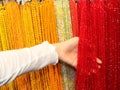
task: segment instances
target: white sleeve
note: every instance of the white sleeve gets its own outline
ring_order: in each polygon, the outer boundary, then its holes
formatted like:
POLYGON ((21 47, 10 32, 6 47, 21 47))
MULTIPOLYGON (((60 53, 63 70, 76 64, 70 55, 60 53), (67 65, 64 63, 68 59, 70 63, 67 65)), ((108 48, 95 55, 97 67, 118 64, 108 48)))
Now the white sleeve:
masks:
POLYGON ((56 50, 55 52, 55 47, 47 42, 43 42, 43 43, 30 48, 26 48, 17 50, 13 50, 0 52, 0 86, 4 84, 8 83, 15 79, 16 77, 20 75, 31 71, 40 69, 50 64, 56 65, 54 64, 58 63, 58 56, 56 50))

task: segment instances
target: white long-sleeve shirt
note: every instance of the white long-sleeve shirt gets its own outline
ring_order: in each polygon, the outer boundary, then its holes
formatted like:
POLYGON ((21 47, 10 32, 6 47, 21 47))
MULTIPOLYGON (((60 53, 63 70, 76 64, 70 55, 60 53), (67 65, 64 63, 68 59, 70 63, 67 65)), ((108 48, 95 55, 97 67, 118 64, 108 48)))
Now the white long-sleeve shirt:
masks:
POLYGON ((55 52, 55 47, 47 42, 43 42, 43 43, 30 48, 26 48, 17 50, 11 50, 0 52, 0 86, 1 86, 12 81, 13 80, 18 76, 20 75, 31 71, 40 69, 50 64, 55 65, 57 62, 58 64, 58 56, 56 50, 55 52))

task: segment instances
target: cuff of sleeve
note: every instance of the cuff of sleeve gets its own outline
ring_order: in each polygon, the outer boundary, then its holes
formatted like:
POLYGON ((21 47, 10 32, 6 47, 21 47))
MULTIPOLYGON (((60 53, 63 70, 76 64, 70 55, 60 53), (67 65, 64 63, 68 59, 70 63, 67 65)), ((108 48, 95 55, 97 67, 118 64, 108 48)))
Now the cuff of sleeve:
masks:
POLYGON ((50 44, 47 42, 45 43, 49 44, 49 46, 51 50, 50 49, 51 53, 50 52, 51 56, 51 59, 50 64, 55 65, 58 63, 58 55, 56 51, 56 47, 51 44, 50 44))
POLYGON ((58 63, 58 55, 55 49, 56 47, 51 44, 50 44, 46 41, 41 44, 35 46, 31 48, 32 53, 33 55, 32 56, 34 57, 32 57, 34 61, 34 62, 36 65, 36 69, 38 69, 39 67, 39 69, 51 64, 54 65, 58 63))

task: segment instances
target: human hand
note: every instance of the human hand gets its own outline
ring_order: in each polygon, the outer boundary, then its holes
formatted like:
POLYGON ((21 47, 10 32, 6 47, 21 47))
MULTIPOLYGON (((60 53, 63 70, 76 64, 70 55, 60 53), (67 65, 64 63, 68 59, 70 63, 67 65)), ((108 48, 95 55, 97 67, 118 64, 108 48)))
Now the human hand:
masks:
MULTIPOLYGON (((75 38, 72 38, 66 41, 59 43, 55 44, 57 53, 58 53, 58 56, 60 60, 74 67, 75 69, 77 65, 77 60, 78 48, 78 44, 79 38, 77 37, 73 37, 75 38)), ((102 64, 101 60, 97 58, 96 57, 96 61, 98 64, 102 64)), ((100 66, 97 67, 100 68, 100 66)))

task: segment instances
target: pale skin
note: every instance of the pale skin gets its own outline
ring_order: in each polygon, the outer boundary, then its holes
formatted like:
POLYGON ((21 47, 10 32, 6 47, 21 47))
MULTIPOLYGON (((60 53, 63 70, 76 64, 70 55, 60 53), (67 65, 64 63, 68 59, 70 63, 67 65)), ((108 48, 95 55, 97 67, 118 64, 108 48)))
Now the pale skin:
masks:
MULTIPOLYGON (((73 37, 75 38, 72 38, 66 41, 60 43, 54 44, 56 46, 56 50, 58 54, 59 60, 60 60, 70 65, 75 68, 76 68, 77 64, 77 58, 78 48, 78 44, 79 38, 77 37, 73 37)), ((96 62, 98 63, 98 68, 100 68, 100 64, 102 64, 102 61, 100 59, 96 58, 96 62)))

